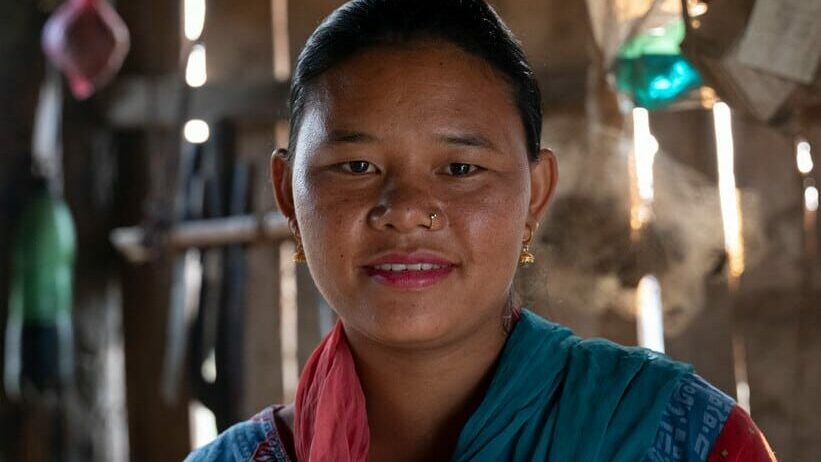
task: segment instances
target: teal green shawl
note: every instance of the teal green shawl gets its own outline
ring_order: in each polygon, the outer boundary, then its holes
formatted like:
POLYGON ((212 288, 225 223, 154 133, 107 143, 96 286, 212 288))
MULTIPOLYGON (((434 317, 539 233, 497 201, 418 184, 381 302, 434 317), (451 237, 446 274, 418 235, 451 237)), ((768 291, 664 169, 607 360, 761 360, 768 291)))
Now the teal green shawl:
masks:
POLYGON ((485 398, 466 424, 458 441, 453 461, 597 461, 634 462, 642 459, 653 443, 664 410, 679 378, 692 370, 690 366, 676 362, 646 349, 622 347, 604 340, 582 340, 566 328, 546 321, 525 309, 506 343, 485 398))

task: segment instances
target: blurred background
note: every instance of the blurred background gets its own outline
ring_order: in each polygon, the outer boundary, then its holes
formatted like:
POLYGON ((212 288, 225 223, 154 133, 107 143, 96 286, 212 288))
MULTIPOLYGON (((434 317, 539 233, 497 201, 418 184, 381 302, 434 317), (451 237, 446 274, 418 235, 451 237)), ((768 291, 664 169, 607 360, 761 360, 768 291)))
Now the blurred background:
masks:
MULTIPOLYGON (((317 23, 342 2, 338 0, 143 0, 136 2, 97 0, 5 0, 0 5, 0 362, 4 376, 0 400, 0 461, 176 461, 232 424, 269 405, 292 401, 301 366, 335 317, 316 290, 305 266, 292 263, 293 243, 273 200, 268 178, 269 155, 276 146, 287 146, 287 94, 292 63, 317 23)), ((558 154, 561 179, 556 199, 532 246, 538 262, 517 276, 517 290, 529 307, 585 336, 604 336, 625 344, 640 344, 694 364, 699 373, 749 409, 783 461, 821 461, 821 345, 817 163, 821 142, 821 3, 816 0, 499 0, 491 2, 522 42, 541 84, 545 117, 543 143, 558 154)))

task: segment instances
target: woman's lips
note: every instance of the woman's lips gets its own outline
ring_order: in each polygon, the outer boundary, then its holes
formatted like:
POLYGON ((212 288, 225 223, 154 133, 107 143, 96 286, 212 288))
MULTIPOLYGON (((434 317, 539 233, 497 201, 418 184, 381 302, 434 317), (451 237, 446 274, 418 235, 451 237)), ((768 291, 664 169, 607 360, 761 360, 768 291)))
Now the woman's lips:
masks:
POLYGON ((449 275, 456 266, 447 259, 433 253, 421 251, 407 253, 392 253, 383 255, 377 258, 364 267, 366 274, 378 283, 400 289, 421 289, 429 287, 437 283, 449 275))
POLYGON ((365 267, 366 274, 378 283, 392 287, 402 289, 421 289, 429 287, 437 283, 449 275, 455 267, 452 264, 445 266, 438 266, 434 268, 414 270, 408 269, 398 271, 381 269, 383 266, 377 267, 371 266, 365 267))

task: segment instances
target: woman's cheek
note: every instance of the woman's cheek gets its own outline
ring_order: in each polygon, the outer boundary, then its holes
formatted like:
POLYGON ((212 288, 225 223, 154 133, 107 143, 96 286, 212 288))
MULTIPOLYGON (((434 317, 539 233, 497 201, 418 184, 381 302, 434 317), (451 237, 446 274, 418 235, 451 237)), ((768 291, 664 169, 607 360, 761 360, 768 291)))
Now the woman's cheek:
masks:
POLYGON ((518 235, 516 228, 517 221, 511 210, 487 208, 471 217, 468 227, 469 231, 466 239, 473 249, 475 256, 482 263, 499 262, 505 260, 513 248, 518 246, 518 243, 511 239, 505 239, 504 236, 514 236, 518 235))
MULTIPOLYGON (((342 194, 338 194, 338 188, 322 174, 307 167, 295 172, 300 174, 300 180, 294 182, 294 198, 297 206, 298 218, 305 218, 306 223, 304 225, 324 221, 326 217, 325 213, 330 210, 334 210, 334 205, 342 194)), ((303 225, 301 221, 299 225, 303 225)))
POLYGON ((327 216, 323 211, 326 207, 322 201, 327 195, 322 189, 320 184, 311 181, 310 176, 306 176, 304 170, 296 169, 294 178, 293 189, 296 216, 306 255, 311 266, 327 264, 326 257, 332 249, 328 249, 335 241, 329 237, 329 233, 333 233, 334 229, 331 223, 327 221, 327 216))
POLYGON ((528 200, 522 188, 515 188, 503 183, 504 184, 488 184, 464 194, 452 195, 455 199, 452 204, 456 209, 468 215, 474 215, 473 219, 482 221, 487 224, 499 225, 504 224, 511 226, 519 222, 524 222, 528 200))

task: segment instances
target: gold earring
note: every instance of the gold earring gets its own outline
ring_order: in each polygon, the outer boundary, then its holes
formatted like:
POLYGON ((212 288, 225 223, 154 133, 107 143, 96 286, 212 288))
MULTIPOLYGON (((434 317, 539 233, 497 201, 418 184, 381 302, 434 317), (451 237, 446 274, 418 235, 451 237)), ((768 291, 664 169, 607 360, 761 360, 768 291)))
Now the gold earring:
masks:
POLYGON ((294 262, 298 263, 302 263, 306 262, 306 259, 302 242, 298 229, 294 221, 289 221, 289 227, 293 233, 296 244, 296 248, 292 258, 294 262))
POLYGON ((522 250, 519 257, 519 266, 527 266, 531 264, 535 263, 535 258, 534 254, 530 251, 529 246, 531 242, 533 235, 533 230, 530 225, 526 225, 529 233, 527 239, 523 243, 522 250))
POLYGON ((294 262, 298 263, 302 263, 306 262, 306 258, 303 247, 302 242, 300 238, 295 236, 296 242, 296 247, 295 252, 292 257, 294 262))

